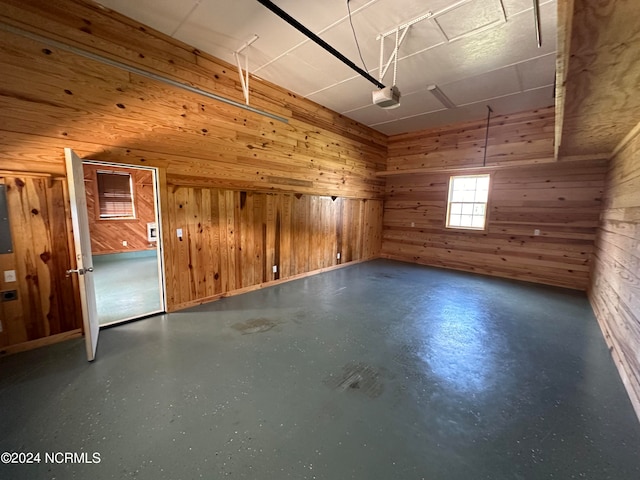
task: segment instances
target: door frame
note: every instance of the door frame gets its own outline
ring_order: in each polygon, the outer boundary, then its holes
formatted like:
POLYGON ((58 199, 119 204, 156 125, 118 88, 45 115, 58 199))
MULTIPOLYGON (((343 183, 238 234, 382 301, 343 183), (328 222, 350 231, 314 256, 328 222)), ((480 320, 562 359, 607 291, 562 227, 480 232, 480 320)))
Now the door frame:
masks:
MULTIPOLYGON (((151 171, 152 175, 155 220, 157 231, 157 240, 156 255, 158 263, 158 279, 160 292, 161 310, 150 314, 151 315, 166 313, 167 309, 166 281, 164 263, 164 253, 160 191, 160 177, 158 167, 148 166, 141 166, 122 163, 92 160, 93 159, 82 159, 83 164, 98 165, 106 168, 113 167, 135 170, 142 170, 151 171)), ((140 317, 131 317, 103 324, 99 324, 101 328, 117 325, 140 317)))

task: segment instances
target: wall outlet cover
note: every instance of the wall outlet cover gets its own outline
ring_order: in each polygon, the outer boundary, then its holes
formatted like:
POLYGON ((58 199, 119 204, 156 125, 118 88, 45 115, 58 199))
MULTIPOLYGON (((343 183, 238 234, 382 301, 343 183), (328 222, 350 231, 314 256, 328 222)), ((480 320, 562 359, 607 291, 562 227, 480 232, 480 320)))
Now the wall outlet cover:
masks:
POLYGON ((278 268, 275 264, 272 268, 273 273, 277 273, 277 270, 278 268))
POLYGON ((15 282, 17 281, 16 272, 15 270, 6 270, 8 271, 4 271, 4 281, 8 283, 9 282, 15 282))

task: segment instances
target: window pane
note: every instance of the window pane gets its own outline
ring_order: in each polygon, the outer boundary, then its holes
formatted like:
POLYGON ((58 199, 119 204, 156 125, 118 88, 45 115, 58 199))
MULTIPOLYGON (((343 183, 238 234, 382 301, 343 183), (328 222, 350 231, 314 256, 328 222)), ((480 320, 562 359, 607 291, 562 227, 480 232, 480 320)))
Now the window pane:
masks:
POLYGON ((478 190, 477 192, 476 190, 475 201, 477 202, 481 202, 486 203, 488 199, 488 191, 486 190, 478 190))
POLYGON ((486 221, 489 181, 490 177, 487 175, 473 175, 471 176, 454 176, 450 177, 449 199, 449 216, 447 223, 447 227, 460 228, 468 228, 481 229, 485 228, 486 221))
POLYGON ((463 202, 466 202, 473 203, 475 199, 475 191, 465 191, 463 194, 463 202))
POLYGON ((459 191, 464 189, 464 178, 462 177, 455 177, 453 180, 452 189, 455 191, 459 191))
POLYGON ((134 217, 133 201, 131 187, 131 176, 125 173, 105 172, 97 172, 97 176, 98 196, 101 218, 129 218, 134 217))
POLYGON ((473 216, 472 225, 474 227, 479 228, 483 228, 485 223, 485 219, 484 216, 473 216))
POLYGON ((483 190, 488 191, 489 183, 489 176, 483 176, 481 177, 477 177, 477 190, 483 190))

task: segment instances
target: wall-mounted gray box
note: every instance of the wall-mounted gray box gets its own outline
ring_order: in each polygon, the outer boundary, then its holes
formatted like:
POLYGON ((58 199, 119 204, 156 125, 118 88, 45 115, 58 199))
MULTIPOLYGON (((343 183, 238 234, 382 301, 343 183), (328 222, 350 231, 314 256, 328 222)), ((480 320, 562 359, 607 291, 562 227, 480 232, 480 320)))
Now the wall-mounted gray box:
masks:
POLYGON ((9 223, 7 202, 6 195, 6 187, 4 184, 0 184, 0 254, 9 253, 13 253, 11 232, 9 223))

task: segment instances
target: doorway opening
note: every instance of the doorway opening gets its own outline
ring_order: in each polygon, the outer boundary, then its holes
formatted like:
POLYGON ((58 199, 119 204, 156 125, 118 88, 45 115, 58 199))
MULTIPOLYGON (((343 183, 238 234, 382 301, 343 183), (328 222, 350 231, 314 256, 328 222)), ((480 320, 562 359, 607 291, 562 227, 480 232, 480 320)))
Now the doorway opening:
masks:
POLYGON ((109 326, 139 318, 165 312, 165 288, 160 229, 157 172, 155 168, 83 160, 83 168, 93 263, 93 273, 99 326, 109 326))

